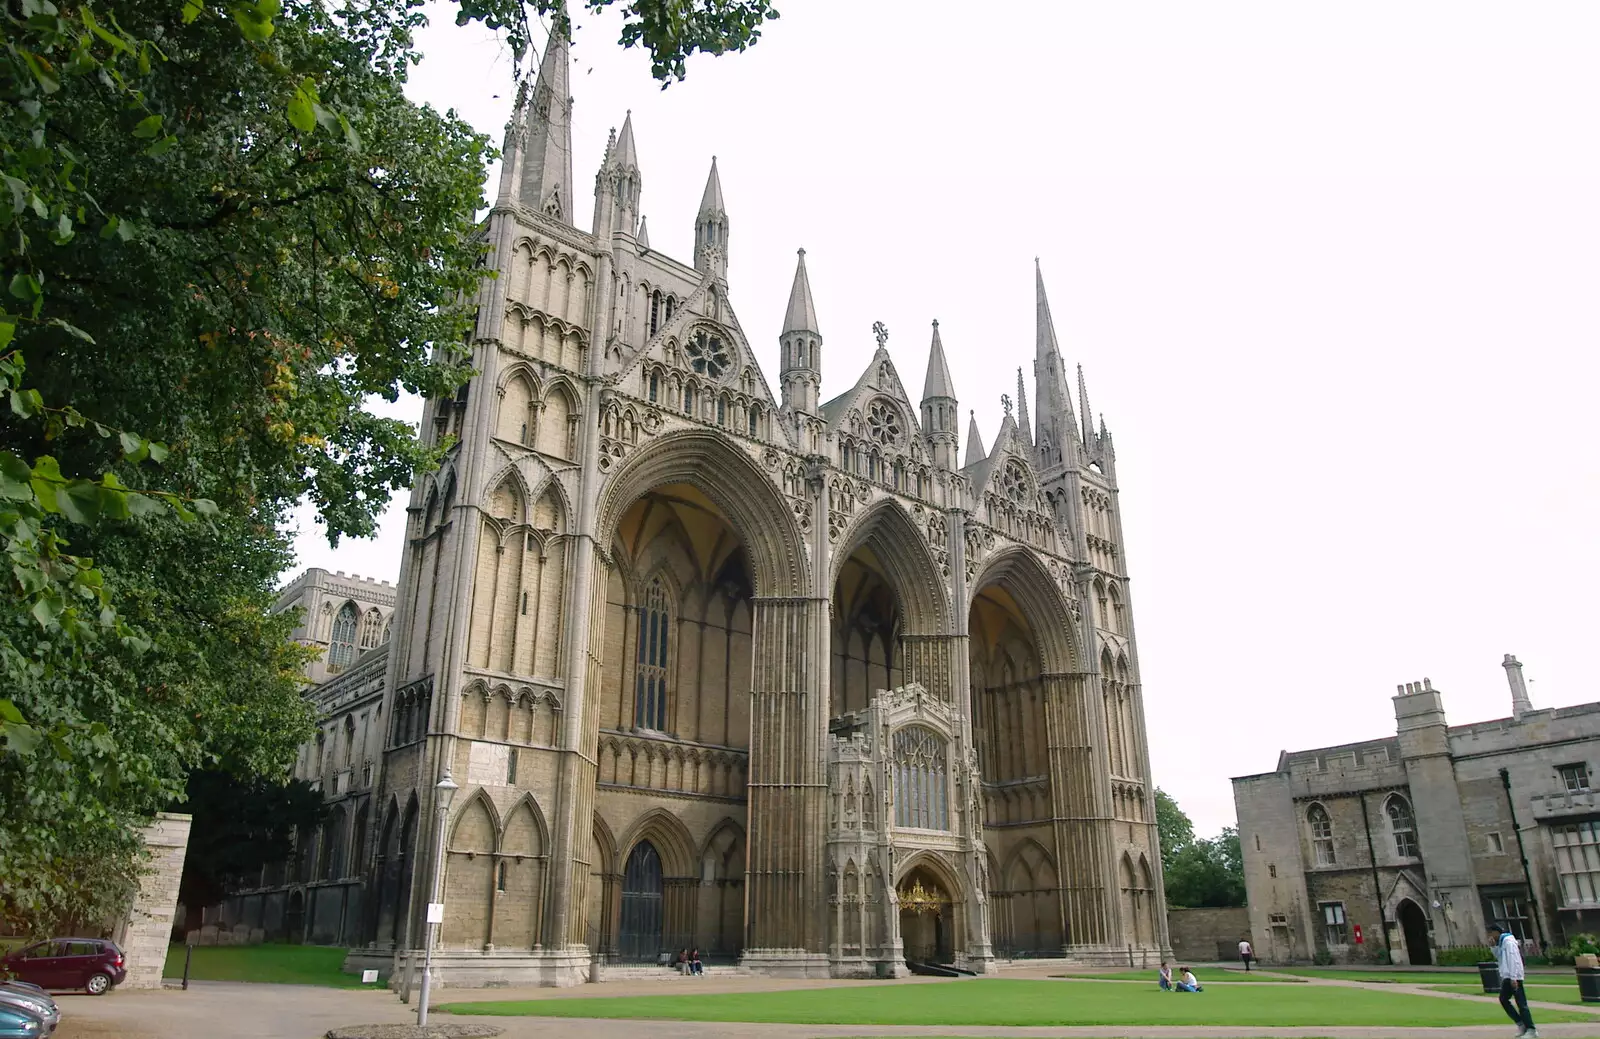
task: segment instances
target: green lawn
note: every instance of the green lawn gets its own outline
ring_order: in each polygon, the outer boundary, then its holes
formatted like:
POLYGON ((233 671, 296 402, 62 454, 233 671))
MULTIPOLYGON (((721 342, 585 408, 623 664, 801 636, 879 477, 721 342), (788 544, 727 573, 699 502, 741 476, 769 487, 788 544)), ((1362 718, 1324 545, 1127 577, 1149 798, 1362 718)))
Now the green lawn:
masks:
MULTIPOLYGON (((359 975, 343 974, 340 969, 346 954, 344 948, 300 945, 261 944, 245 946, 195 946, 190 969, 190 980, 301 984, 345 988, 362 988, 359 975)), ((186 946, 174 944, 169 946, 163 974, 168 978, 182 978, 186 946)))
MULTIPOLYGON (((1312 978, 1361 981, 1370 983, 1429 984, 1477 984, 1479 975, 1475 969, 1465 968, 1458 970, 1425 970, 1385 969, 1365 970, 1309 967, 1284 967, 1280 968, 1265 968, 1276 973, 1312 978)), ((1529 972, 1530 984, 1576 984, 1576 978, 1569 967, 1565 972, 1540 973, 1529 972)))
MULTIPOLYGON (((1286 983, 1303 983, 1305 979, 1260 975, 1253 971, 1247 975, 1243 970, 1195 970, 1196 977, 1203 986, 1215 982, 1252 981, 1286 983)), ((1127 981, 1142 981, 1153 985, 1157 984, 1157 969, 1098 972, 1067 973, 1050 976, 1057 978, 1127 981)))
MULTIPOLYGON (((1584 1004, 1576 985, 1544 984, 1535 983, 1527 986, 1527 998, 1534 1001, 1554 1002, 1575 1005, 1586 1005, 1600 1009, 1600 1004, 1584 1004)), ((1498 1002, 1498 995, 1484 994, 1480 985, 1467 986, 1455 985, 1428 985, 1430 990, 1463 994, 1481 995, 1484 999, 1498 1002)))
MULTIPOLYGON (((445 1004, 438 1009, 456 1014, 826 1024, 982 1026, 1149 1025, 1306 1026, 1440 1026, 1499 1023, 1499 1008, 1472 1001, 1337 987, 1216 986, 1198 994, 1178 994, 1126 984, 1012 979, 980 979, 928 984, 871 984, 779 992, 645 997, 573 998, 445 1004)), ((1592 1021, 1589 1015, 1549 1011, 1540 1021, 1592 1021)))

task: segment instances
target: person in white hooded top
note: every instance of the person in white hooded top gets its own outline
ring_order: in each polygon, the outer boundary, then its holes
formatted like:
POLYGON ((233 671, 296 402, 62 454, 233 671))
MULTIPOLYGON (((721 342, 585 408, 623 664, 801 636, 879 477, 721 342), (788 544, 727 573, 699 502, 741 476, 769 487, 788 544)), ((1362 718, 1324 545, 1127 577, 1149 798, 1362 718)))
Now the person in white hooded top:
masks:
POLYGON ((1527 1002, 1525 987, 1525 969, 1518 941, 1514 935, 1498 924, 1492 924, 1487 927, 1498 968, 1500 980, 1500 1003, 1508 1015, 1519 1026, 1518 1039, 1536 1039, 1537 1034, 1527 1002))

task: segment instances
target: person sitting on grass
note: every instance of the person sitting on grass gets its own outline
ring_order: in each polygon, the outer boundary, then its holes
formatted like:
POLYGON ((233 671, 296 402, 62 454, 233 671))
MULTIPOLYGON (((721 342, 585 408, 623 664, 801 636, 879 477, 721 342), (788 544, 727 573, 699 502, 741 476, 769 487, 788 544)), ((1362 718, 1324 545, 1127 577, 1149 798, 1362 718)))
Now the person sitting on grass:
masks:
POLYGON ((1166 961, 1162 961, 1160 967, 1158 982, 1161 990, 1166 991, 1171 991, 1173 987, 1172 972, 1171 968, 1166 961))
POLYGON ((1187 966, 1181 966, 1180 971, 1180 977, 1175 987, 1177 992, 1202 992, 1203 988, 1198 982, 1191 969, 1187 966))

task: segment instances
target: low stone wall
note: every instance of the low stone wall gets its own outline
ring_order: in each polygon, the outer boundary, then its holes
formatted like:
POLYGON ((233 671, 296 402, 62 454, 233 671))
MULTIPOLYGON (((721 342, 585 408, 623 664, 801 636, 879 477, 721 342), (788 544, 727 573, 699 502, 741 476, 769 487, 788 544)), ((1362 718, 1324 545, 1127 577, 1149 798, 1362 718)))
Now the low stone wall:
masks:
POLYGON ((127 916, 116 929, 114 939, 123 951, 127 973, 123 988, 160 988, 169 941, 173 927, 191 823, 191 816, 162 813, 141 834, 149 858, 138 895, 127 916))
POLYGON ((1238 941, 1248 938, 1254 946, 1258 944, 1251 935, 1248 907, 1229 907, 1225 908, 1169 908, 1167 912, 1171 944, 1176 960, 1208 961, 1239 961, 1238 941))

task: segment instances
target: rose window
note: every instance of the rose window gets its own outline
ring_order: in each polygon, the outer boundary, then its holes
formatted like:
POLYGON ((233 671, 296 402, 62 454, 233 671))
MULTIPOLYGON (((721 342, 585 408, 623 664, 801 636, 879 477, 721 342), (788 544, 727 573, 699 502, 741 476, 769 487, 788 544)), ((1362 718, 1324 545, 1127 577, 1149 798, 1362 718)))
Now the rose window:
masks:
POLYGON ((727 348, 721 339, 704 331, 700 331, 686 346, 685 351, 689 359, 690 367, 697 373, 716 379, 720 378, 731 365, 731 358, 727 348))
POLYGON ((869 406, 867 421, 869 436, 879 444, 890 447, 897 447, 902 441, 902 432, 898 410, 884 402, 878 400, 869 406))
POLYGON ((1025 501, 1028 496, 1029 490, 1026 473, 1021 463, 1013 459, 1008 462, 1002 474, 1001 489, 1005 496, 1012 501, 1020 504, 1025 501))

